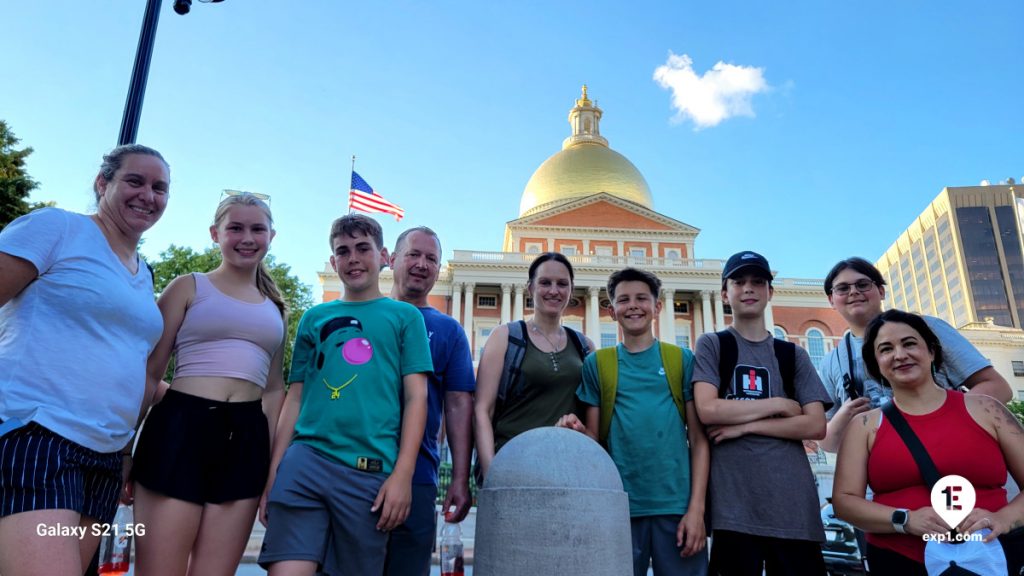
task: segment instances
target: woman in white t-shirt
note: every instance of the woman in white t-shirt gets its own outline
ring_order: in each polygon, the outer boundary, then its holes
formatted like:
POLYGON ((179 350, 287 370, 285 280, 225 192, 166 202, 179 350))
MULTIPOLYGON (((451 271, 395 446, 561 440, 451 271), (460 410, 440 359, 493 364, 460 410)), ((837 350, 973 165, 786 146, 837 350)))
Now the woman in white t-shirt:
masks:
POLYGON ((130 143, 108 153, 93 183, 98 212, 89 216, 48 207, 17 219, 0 232, 0 552, 0 572, 6 576, 25 574, 71 574, 84 572, 98 545, 100 531, 93 527, 112 521, 130 461, 130 442, 146 392, 146 358, 160 337, 163 323, 153 297, 152 273, 136 251, 143 233, 161 218, 169 196, 169 166, 156 150, 130 143))

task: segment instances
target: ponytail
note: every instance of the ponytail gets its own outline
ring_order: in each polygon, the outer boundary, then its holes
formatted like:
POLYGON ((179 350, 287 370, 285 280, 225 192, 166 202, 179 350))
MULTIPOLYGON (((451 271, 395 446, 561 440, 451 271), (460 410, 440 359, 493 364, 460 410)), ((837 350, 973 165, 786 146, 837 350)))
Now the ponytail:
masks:
POLYGON ((287 305, 276 283, 270 273, 268 268, 264 262, 260 262, 257 270, 256 279, 256 286, 261 294, 272 301, 278 307, 283 319, 287 312, 287 305))

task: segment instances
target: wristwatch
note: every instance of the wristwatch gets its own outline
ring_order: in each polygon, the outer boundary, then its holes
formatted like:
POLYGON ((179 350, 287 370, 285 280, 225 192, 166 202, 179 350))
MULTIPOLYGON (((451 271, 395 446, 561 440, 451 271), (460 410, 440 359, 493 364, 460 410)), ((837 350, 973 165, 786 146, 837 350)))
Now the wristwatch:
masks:
POLYGON ((909 520, 909 510, 905 509, 897 509, 892 512, 891 518, 891 522, 895 531, 901 534, 907 534, 906 525, 909 520))

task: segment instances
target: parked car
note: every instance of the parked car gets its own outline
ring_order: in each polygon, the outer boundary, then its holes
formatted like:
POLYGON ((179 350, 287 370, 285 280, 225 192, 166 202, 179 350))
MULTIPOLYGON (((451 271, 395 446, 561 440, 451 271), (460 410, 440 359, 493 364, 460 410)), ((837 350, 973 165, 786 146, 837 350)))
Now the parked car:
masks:
POLYGON ((853 526, 835 516, 830 500, 821 509, 821 517, 825 532, 825 542, 822 547, 826 568, 831 576, 859 576, 864 574, 862 558, 853 526))

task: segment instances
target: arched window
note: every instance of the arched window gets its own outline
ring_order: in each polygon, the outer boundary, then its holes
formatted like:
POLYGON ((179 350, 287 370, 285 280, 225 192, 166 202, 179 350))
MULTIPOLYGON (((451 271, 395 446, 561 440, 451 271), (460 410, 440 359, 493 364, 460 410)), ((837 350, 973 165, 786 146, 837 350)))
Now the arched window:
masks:
POLYGON ((780 326, 775 326, 773 329, 774 338, 782 340, 788 340, 785 332, 780 326))
POLYGON ((807 350, 813 365, 817 369, 825 354, 824 337, 823 333, 818 328, 812 328, 806 331, 807 346, 807 350))

